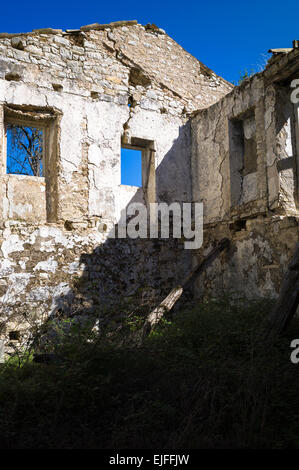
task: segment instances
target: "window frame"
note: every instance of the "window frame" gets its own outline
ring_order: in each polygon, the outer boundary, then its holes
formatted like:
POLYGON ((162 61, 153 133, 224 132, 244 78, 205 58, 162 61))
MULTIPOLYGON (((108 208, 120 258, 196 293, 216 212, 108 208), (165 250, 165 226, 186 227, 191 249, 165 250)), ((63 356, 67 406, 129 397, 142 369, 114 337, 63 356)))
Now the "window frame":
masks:
POLYGON ((46 186, 45 197, 46 195, 46 212, 47 222, 56 223, 58 219, 58 185, 59 171, 60 143, 60 125, 62 113, 54 108, 24 105, 6 104, 0 105, 0 125, 1 129, 0 142, 0 174, 5 182, 7 178, 13 178, 17 180, 23 178, 37 181, 44 182, 46 186), (7 124, 13 124, 31 127, 38 128, 43 130, 43 176, 27 175, 20 175, 13 173, 7 173, 7 124))
POLYGON ((259 159, 256 132, 256 107, 251 107, 244 112, 236 116, 228 117, 228 141, 230 177, 230 210, 242 210, 249 204, 258 199, 258 188, 255 198, 248 201, 243 201, 244 195, 244 178, 254 174, 257 179, 259 159), (254 139, 255 147, 255 153, 254 170, 249 171, 250 164, 250 159, 246 158, 246 149, 248 152, 249 145, 249 141, 254 138, 246 139, 244 128, 244 121, 250 118, 254 119, 255 125, 255 135, 254 139))
MULTIPOLYGON (((120 183, 121 186, 127 186, 143 190, 146 203, 152 203, 156 202, 156 155, 155 142, 151 140, 136 137, 132 137, 129 139, 124 139, 124 136, 121 140, 121 148, 141 151, 141 169, 142 173, 141 178, 141 186, 124 185, 120 183)), ((120 171, 120 182, 121 180, 121 169, 120 171)))

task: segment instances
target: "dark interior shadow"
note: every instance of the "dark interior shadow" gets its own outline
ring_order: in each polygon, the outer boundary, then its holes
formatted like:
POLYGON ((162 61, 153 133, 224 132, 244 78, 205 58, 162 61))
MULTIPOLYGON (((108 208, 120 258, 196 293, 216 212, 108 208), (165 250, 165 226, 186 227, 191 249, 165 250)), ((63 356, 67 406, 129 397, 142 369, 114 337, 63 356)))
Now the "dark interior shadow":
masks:
MULTIPOLYGON (((191 269, 192 250, 184 249, 184 239, 172 238, 167 239, 159 238, 153 239, 109 238, 101 245, 94 247, 92 253, 81 253, 80 260, 85 266, 82 276, 78 279, 70 292, 55 299, 56 307, 50 316, 50 320, 69 317, 82 321, 87 318, 92 318, 103 328, 110 324, 116 328, 126 317, 130 313, 140 311, 147 312, 161 301, 170 291, 174 287, 182 282, 191 269)), ((191 202, 191 160, 190 123, 180 127, 179 135, 166 155, 156 170, 156 188, 157 202, 191 202)), ((129 203, 138 202, 143 199, 143 190, 141 187, 129 203)))

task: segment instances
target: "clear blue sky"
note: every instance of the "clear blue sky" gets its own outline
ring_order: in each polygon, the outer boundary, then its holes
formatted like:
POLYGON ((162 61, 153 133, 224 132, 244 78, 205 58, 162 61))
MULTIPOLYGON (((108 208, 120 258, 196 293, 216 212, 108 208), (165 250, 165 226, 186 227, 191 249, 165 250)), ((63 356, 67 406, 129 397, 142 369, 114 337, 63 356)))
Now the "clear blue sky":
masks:
POLYGON ((137 186, 142 187, 142 152, 138 150, 128 149, 122 148, 121 153, 121 184, 126 185, 137 186))
POLYGON ((230 81, 237 81, 241 72, 263 63, 263 55, 269 48, 282 47, 291 47, 291 41, 299 38, 299 0, 270 1, 266 0, 240 1, 198 0, 180 1, 176 0, 168 1, 151 0, 147 2, 140 0, 89 1, 68 1, 59 0, 44 1, 25 1, 1 2, 0 32, 24 32, 43 27, 66 28, 78 28, 83 25, 96 22, 103 23, 126 19, 136 19, 143 24, 152 22, 163 28, 173 38, 188 51, 220 75, 230 81))

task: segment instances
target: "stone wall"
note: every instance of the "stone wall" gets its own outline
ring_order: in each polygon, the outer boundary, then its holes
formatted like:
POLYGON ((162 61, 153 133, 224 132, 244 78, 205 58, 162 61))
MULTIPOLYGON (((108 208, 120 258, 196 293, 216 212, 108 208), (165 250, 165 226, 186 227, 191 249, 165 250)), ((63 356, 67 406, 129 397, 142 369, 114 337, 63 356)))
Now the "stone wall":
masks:
MULTIPOLYGON (((126 188, 120 187, 120 154, 121 138, 125 136, 127 144, 132 137, 154 142, 156 152, 155 165, 157 170, 156 181, 158 199, 190 200, 190 134, 188 122, 188 111, 214 103, 232 87, 186 52, 160 29, 150 25, 145 27, 133 21, 116 23, 109 25, 94 25, 74 31, 42 30, 24 34, 0 34, 0 103, 25 112, 29 110, 33 113, 49 112, 56 116, 55 128, 57 141, 54 156, 48 166, 58 166, 56 174, 52 175, 51 184, 46 181, 47 193, 55 186, 56 202, 53 196, 47 205, 56 205, 48 216, 48 220, 55 221, 74 220, 89 216, 101 217, 104 213, 115 221, 118 217, 126 188), (157 68, 157 56, 160 62, 157 68)), ((2 108, 2 126, 5 121, 2 108)), ((0 199, 3 206, 6 195, 0 199)), ((6 159, 3 150, 1 161, 6 159)), ((130 198, 133 189, 128 188, 130 198)), ((39 214, 34 211, 37 219, 39 214)))
POLYGON ((14 331, 20 332, 22 338, 26 338, 28 331, 42 325, 48 318, 75 317, 90 315, 98 320, 101 325, 112 324, 117 328, 128 305, 134 310, 138 305, 148 309, 165 296, 190 270, 190 255, 180 240, 153 240, 109 239, 97 229, 67 231, 54 225, 29 225, 24 222, 6 222, 0 233, 2 241, 2 256, 0 261, 1 337, 10 348, 15 343, 9 339, 14 331))
POLYGON ((185 51, 162 30, 153 25, 143 26, 134 21, 101 25, 96 24, 66 31, 47 29, 21 34, 0 34, 0 215, 1 221, 0 296, 2 328, 0 334, 9 342, 15 330, 23 331, 57 313, 103 312, 107 306, 135 296, 141 302, 159 299, 190 270, 191 256, 179 240, 115 240, 107 238, 129 202, 183 202, 192 200, 190 166, 191 136, 189 117, 192 110, 213 104, 233 87, 185 51), (43 178, 6 174, 6 124, 11 122, 42 126, 45 137, 45 173, 43 178), (143 147, 144 173, 150 163, 150 175, 143 174, 143 180, 149 182, 139 187, 121 185, 121 145, 143 147))
POLYGON ((221 255, 196 283, 195 292, 196 296, 207 298, 225 296, 229 298, 250 299, 264 298, 268 299, 275 298, 278 294, 283 276, 294 253, 295 247, 299 239, 299 216, 259 216, 250 218, 241 222, 219 223, 207 225, 204 231, 204 245, 194 256, 193 263, 197 263, 214 247, 216 242, 227 236, 230 241, 230 247, 228 251, 221 255))
MULTIPOLYGON (((231 249, 212 265, 195 288, 196 295, 222 295, 227 292, 235 296, 275 296, 298 237, 298 111, 289 102, 290 82, 299 72, 298 48, 272 59, 264 71, 234 87, 185 51, 161 29, 154 25, 142 26, 133 20, 104 25, 96 24, 84 26, 79 30, 39 30, 22 34, 0 33, 0 272, 1 337, 9 345, 32 326, 43 323, 50 315, 93 313, 104 323, 119 301, 150 305, 156 303, 176 285, 217 241, 225 236, 231 239, 231 249), (192 202, 204 202, 204 245, 200 251, 185 250, 182 239, 114 239, 110 236, 124 209, 132 202, 192 202), (44 134, 44 177, 37 177, 6 174, 6 127, 9 122, 40 126, 44 134), (142 187, 121 185, 121 146, 142 149, 142 187)), ((115 318, 116 327, 121 318, 115 318)))
POLYGON ((191 122, 192 136, 192 177, 193 199, 204 204, 204 245, 194 258, 194 264, 219 240, 225 236, 231 240, 231 250, 212 266, 198 284, 198 294, 217 295, 224 292, 234 295, 250 297, 276 296, 284 273, 291 258, 298 240, 299 201, 298 170, 299 129, 298 120, 298 105, 291 101, 291 82, 299 74, 299 50, 295 49, 270 62, 264 71, 246 80, 215 104, 206 109, 196 112, 191 122))
POLYGON ((298 105, 291 102, 291 82, 298 75, 299 63, 299 49, 295 49, 286 56, 278 75, 276 62, 269 64, 265 71, 246 80, 214 105, 195 113, 192 121, 192 176, 193 198, 204 203, 205 211, 205 223, 257 215, 269 210, 285 214, 297 215, 299 194, 298 185, 298 105))

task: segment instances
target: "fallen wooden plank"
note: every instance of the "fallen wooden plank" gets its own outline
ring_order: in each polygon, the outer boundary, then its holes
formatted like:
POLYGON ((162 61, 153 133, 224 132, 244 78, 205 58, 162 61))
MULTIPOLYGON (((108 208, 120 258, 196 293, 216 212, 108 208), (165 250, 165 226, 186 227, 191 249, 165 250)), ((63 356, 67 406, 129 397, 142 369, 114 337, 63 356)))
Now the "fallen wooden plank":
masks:
POLYGON ((228 238, 224 238, 218 242, 217 246, 210 251, 210 252, 196 268, 188 275, 186 279, 183 283, 182 285, 184 288, 189 287, 193 284, 196 278, 210 266, 213 262, 221 253, 223 251, 229 247, 230 242, 228 238))
POLYGON ((299 243, 297 243, 294 255, 289 265, 282 282, 278 299, 269 317, 266 332, 266 337, 274 337, 283 332, 295 314, 299 303, 299 243))
POLYGON ((183 292, 183 286, 178 286, 173 289, 167 297, 149 314, 144 325, 143 330, 143 336, 147 335, 152 329, 161 319, 165 313, 169 312, 177 301, 181 296, 183 292))
POLYGON ((210 252, 204 259, 187 277, 182 284, 174 288, 168 295, 147 317, 143 327, 142 334, 143 337, 147 336, 153 328, 161 319, 165 314, 170 311, 186 289, 190 289, 196 278, 210 266, 213 262, 220 254, 224 249, 228 248, 229 244, 229 239, 225 238, 219 242, 215 248, 210 251, 210 252))

